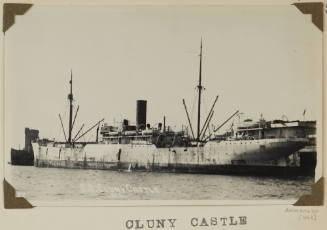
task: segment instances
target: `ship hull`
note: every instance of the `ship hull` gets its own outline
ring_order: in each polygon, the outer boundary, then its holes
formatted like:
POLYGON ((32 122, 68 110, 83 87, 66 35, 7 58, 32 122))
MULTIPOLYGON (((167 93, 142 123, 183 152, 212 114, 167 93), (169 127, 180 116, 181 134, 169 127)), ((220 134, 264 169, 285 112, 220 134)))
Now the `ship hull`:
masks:
POLYGON ((184 147, 158 148, 154 145, 128 144, 87 144, 84 146, 67 147, 53 143, 45 145, 37 143, 33 143, 34 157, 34 165, 38 167, 47 167, 108 170, 166 172, 220 174, 223 173, 237 173, 242 174, 255 173, 266 174, 268 167, 271 173, 273 168, 282 173, 288 166, 285 160, 288 156, 304 147, 306 143, 306 139, 300 138, 282 138, 280 139, 246 140, 242 141, 210 141, 201 147, 184 147))

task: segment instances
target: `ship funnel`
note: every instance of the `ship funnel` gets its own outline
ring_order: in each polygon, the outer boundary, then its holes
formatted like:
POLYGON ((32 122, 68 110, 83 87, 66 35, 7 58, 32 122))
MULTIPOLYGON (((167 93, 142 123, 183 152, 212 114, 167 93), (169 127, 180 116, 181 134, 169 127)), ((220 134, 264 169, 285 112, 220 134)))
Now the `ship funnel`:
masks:
POLYGON ((147 101, 145 100, 137 100, 137 104, 136 119, 136 128, 139 129, 145 129, 146 127, 146 117, 147 101))

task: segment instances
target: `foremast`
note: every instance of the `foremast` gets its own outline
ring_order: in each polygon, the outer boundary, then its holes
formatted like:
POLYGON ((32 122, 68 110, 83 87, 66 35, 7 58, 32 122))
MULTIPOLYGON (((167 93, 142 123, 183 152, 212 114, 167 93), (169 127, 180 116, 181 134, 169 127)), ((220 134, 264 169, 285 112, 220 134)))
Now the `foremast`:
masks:
POLYGON ((71 78, 69 84, 70 82, 70 94, 68 95, 68 99, 70 103, 70 107, 69 120, 69 131, 68 138, 67 142, 71 144, 72 142, 72 124, 73 102, 72 83, 73 85, 72 78, 72 70, 71 73, 71 78))

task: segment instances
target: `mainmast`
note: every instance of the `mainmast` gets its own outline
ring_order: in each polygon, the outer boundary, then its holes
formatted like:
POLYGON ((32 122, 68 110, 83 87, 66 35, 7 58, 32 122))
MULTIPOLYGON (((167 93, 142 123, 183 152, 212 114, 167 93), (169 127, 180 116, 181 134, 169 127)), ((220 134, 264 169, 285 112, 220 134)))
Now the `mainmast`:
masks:
POLYGON ((201 106, 201 90, 203 89, 202 82, 202 38, 201 38, 200 55, 200 59, 199 76, 199 85, 197 86, 198 90, 198 111, 197 128, 197 142, 201 141, 200 140, 200 124, 201 106))
POLYGON ((72 129, 72 117, 73 113, 72 115, 73 107, 73 100, 72 85, 72 70, 71 73, 71 78, 69 84, 70 82, 70 95, 69 93, 68 97, 70 104, 69 122, 69 130, 68 143, 72 143, 71 139, 72 129))

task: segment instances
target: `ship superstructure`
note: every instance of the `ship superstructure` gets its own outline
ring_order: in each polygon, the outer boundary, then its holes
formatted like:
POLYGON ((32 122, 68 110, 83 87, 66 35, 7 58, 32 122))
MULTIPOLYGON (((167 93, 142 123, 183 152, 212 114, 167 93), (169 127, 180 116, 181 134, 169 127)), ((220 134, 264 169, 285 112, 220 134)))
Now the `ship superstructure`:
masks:
POLYGON ((146 122, 146 113, 147 101, 143 100, 137 100, 136 125, 131 125, 129 120, 125 119, 122 122, 120 126, 116 126, 108 125, 106 123, 102 125, 100 131, 101 137, 101 143, 112 144, 130 144, 134 145, 141 144, 154 145, 158 148, 164 148, 178 146, 185 146, 189 145, 189 139, 186 135, 185 131, 173 131, 170 127, 166 127, 165 118, 164 119, 164 123, 159 122, 156 126, 152 127, 149 123, 146 122))

